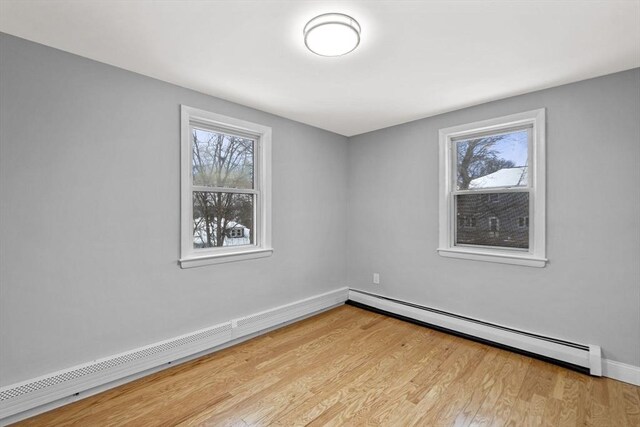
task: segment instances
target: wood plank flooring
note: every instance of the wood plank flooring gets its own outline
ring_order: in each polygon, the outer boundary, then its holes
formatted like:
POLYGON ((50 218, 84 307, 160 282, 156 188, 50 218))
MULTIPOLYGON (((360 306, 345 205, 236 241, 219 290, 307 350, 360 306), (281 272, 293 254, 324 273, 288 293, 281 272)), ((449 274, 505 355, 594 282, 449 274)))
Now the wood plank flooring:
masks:
POLYGON ((588 426, 640 427, 640 388, 605 378, 594 378, 543 362, 350 306, 343 306, 238 345, 85 399, 19 423, 25 426, 186 426, 199 425, 222 426, 336 426, 340 425, 427 426, 588 426))

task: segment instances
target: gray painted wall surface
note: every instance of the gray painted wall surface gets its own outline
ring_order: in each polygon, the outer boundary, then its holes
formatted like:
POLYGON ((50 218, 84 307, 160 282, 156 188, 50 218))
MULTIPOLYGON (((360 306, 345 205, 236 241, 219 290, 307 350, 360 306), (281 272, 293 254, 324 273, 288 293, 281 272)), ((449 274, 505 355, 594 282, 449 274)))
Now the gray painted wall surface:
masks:
POLYGON ((580 342, 602 345, 605 358, 640 366, 640 156, 640 69, 628 71, 473 107, 353 137, 349 140, 348 273, 349 286, 514 327, 580 342), (436 252, 438 244, 438 129, 534 109, 547 107, 547 255, 551 262, 543 269, 440 257, 436 252), (371 285, 373 271, 380 273, 381 285, 371 285))
POLYGON ((602 345, 608 358, 640 366, 640 166, 640 70, 634 70, 458 111, 347 139, 347 138, 0 33, 0 317, 0 385, 5 385, 201 328, 236 317, 347 285, 503 324, 573 340, 602 345), (542 269, 442 258, 437 255, 438 128, 539 108, 547 107, 548 165, 548 266, 542 269), (179 253, 179 107, 181 103, 273 127, 273 257, 185 270, 176 266, 179 253), (381 272, 381 286, 370 285, 372 272, 381 272))
POLYGON ((0 236, 0 385, 5 385, 126 350, 333 289, 345 286, 347 138, 13 37, 0 34, 0 236), (273 245, 276 253, 270 258, 182 270, 176 265, 179 254, 179 107, 181 103, 273 127, 273 245))

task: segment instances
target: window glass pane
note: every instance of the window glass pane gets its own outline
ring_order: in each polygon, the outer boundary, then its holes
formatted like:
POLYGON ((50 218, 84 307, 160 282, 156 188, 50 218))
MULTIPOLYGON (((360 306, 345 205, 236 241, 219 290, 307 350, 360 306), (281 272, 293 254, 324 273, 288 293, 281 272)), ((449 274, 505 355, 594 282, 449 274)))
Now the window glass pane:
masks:
POLYGON ((504 187, 527 186, 528 176, 528 144, 530 128, 526 128, 503 133, 454 141, 457 159, 457 189, 461 190, 504 187))
POLYGON ((254 195, 250 194, 227 193, 221 192, 193 192, 193 248, 202 248, 228 246, 252 245, 254 241, 254 195))
POLYGON ((474 194, 456 195, 456 204, 457 225, 456 232, 456 245, 477 245, 529 249, 529 194, 525 192, 512 193, 474 194))
POLYGON ((192 164, 193 184, 204 186, 249 189, 254 187, 254 140, 198 128, 192 128, 192 149, 193 157, 192 164))

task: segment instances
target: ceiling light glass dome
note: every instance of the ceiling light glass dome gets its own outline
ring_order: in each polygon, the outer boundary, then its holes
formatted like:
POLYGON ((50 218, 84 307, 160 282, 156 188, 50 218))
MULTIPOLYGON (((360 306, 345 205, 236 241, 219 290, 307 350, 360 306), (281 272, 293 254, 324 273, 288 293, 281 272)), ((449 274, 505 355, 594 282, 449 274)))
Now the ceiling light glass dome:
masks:
POLYGON ((325 56, 342 56, 354 50, 360 44, 360 38, 361 28, 358 22, 350 16, 339 13, 329 13, 317 16, 309 21, 305 26, 303 31, 305 44, 309 50, 318 55, 325 56))

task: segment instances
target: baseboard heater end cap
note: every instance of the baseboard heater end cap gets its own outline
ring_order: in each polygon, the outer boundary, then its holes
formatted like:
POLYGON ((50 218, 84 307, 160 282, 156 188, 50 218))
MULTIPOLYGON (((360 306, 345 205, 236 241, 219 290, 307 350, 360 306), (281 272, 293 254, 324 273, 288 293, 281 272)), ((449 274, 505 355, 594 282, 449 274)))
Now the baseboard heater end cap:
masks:
POLYGON ((589 365, 590 375, 601 377, 602 375, 602 355, 600 346, 596 345, 591 345, 590 343, 589 348, 589 365))

